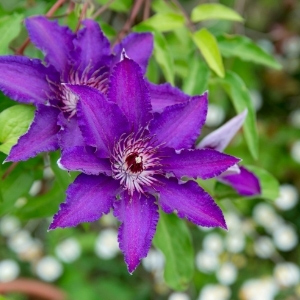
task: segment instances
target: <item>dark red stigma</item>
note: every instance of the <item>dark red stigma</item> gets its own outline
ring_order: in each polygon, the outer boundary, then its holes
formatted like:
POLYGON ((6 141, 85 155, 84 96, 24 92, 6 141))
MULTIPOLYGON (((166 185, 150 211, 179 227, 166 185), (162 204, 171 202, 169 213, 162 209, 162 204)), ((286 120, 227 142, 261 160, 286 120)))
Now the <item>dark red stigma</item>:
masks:
POLYGON ((137 158, 140 159, 140 156, 136 153, 132 153, 125 160, 128 166, 129 170, 133 173, 138 173, 143 171, 143 164, 142 160, 139 162, 137 162, 137 158))

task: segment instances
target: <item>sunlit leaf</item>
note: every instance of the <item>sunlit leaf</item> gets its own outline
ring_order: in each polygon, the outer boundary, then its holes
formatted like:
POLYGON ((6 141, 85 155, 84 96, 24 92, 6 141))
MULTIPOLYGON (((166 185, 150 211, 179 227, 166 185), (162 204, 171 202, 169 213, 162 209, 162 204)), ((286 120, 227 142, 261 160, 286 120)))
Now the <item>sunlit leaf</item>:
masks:
POLYGON ((183 26, 185 21, 185 20, 184 16, 178 13, 157 13, 145 21, 139 24, 139 26, 143 25, 148 26, 160 32, 164 32, 174 30, 183 26))
MULTIPOLYGON (((114 0, 109 6, 109 8, 118 12, 127 12, 131 8, 133 0, 114 0)), ((111 0, 96 0, 98 3, 103 5, 109 2, 111 0)))
POLYGON ((242 22, 243 18, 236 12, 230 8, 218 3, 208 3, 206 4, 201 4, 197 6, 192 10, 191 19, 194 22, 202 21, 212 19, 218 19, 234 21, 242 22))
POLYGON ((261 168, 254 166, 246 166, 249 170, 255 173, 255 174, 259 179, 261 187, 262 193, 259 197, 270 200, 275 200, 279 195, 279 183, 277 179, 271 174, 267 171, 261 168))
POLYGON ((217 42, 215 38, 207 29, 204 28, 200 30, 193 34, 193 39, 197 47, 198 47, 207 63, 212 70, 220 77, 224 77, 224 68, 222 58, 220 54, 220 53, 217 42))
POLYGON ((34 117, 34 112, 35 108, 33 106, 23 105, 15 105, 8 108, 1 112, 0 117, 0 143, 2 143, 0 146, 0 150, 6 154, 8 154, 12 146, 17 142, 18 138, 26 132, 34 117))
POLYGON ((244 36, 232 35, 223 35, 217 37, 219 48, 223 56, 228 57, 236 56, 243 60, 264 65, 275 69, 279 69, 282 67, 273 57, 258 46, 250 39, 244 36))
POLYGON ((246 119, 243 126, 245 138, 250 152, 254 159, 258 159, 258 138, 256 126, 256 120, 254 108, 251 100, 249 92, 245 84, 241 78, 235 73, 231 71, 227 71, 224 79, 219 79, 219 81, 231 99, 237 113, 242 113, 247 107, 248 113, 246 119))
POLYGON ((153 241, 155 246, 163 252, 166 261, 164 275, 167 285, 176 290, 182 290, 186 289, 193 275, 194 270, 193 255, 194 255, 193 250, 190 233, 186 225, 185 221, 172 214, 171 215, 160 212, 160 217, 156 234, 153 241))
POLYGON ((21 30, 22 22, 21 24, 23 16, 20 14, 14 13, 16 14, 11 15, 7 15, 0 18, 0 55, 3 54, 8 54, 9 50, 9 46, 10 42, 18 36, 21 30))

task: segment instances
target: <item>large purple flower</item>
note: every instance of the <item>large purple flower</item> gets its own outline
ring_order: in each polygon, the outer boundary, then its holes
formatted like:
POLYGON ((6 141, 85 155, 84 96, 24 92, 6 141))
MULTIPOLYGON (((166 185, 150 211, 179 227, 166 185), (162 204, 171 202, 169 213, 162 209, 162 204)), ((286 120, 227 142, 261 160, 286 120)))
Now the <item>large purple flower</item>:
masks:
POLYGON ((121 49, 125 48, 128 54, 138 62, 145 73, 148 61, 151 55, 153 46, 153 39, 151 33, 131 34, 114 48, 115 56, 111 54, 110 44, 95 21, 86 19, 82 22, 85 27, 75 34, 67 27, 59 26, 57 22, 50 21, 41 16, 25 19, 25 24, 32 42, 45 53, 45 65, 41 60, 18 56, 0 56, 0 90, 12 99, 25 104, 34 104, 37 108, 34 120, 29 129, 12 149, 6 161, 14 161, 25 160, 41 152, 54 150, 83 144, 83 138, 78 126, 76 111, 78 97, 60 83, 78 84, 93 87, 105 94, 107 90, 107 81, 111 68, 120 59, 121 49))
POLYGON ((192 97, 189 101, 167 107, 160 113, 152 113, 151 100, 141 69, 133 60, 123 57, 122 61, 117 64, 110 79, 108 98, 96 90, 85 86, 68 85, 69 90, 78 95, 77 112, 80 125, 87 147, 78 146, 64 150, 58 165, 67 170, 78 170, 82 172, 68 188, 66 202, 62 204, 49 229, 63 228, 77 225, 82 222, 93 222, 114 208, 114 214, 122 224, 119 230, 119 243, 130 273, 134 271, 141 259, 147 255, 156 227, 159 216, 158 204, 165 213, 177 212, 178 216, 201 226, 227 228, 222 212, 211 197, 194 180, 182 181, 183 177, 191 179, 201 178, 205 179, 217 176, 238 162, 237 158, 209 149, 202 150, 194 149, 194 144, 206 119, 207 107, 207 94, 192 97))
MULTIPOLYGON (((219 179, 218 180, 230 186, 236 190, 240 195, 245 196, 253 196, 261 194, 261 189, 259 180, 255 174, 246 168, 242 166, 235 165, 216 178, 219 179)), ((227 146, 232 139, 242 126, 247 115, 247 110, 244 111, 230 120, 222 126, 205 137, 197 146, 198 149, 214 149, 222 152, 227 146)))

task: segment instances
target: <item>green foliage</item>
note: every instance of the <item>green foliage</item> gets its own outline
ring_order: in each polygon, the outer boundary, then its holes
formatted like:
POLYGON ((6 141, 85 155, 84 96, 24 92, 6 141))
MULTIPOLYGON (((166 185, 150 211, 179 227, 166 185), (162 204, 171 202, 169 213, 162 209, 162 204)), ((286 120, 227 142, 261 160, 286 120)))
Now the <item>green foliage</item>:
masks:
POLYGON ((277 69, 281 69, 281 65, 274 59, 274 57, 267 53, 253 42, 252 40, 244 36, 233 35, 229 35, 225 34, 227 35, 218 36, 217 41, 221 52, 224 57, 230 57, 234 56, 238 57, 243 60, 255 63, 264 65, 271 68, 277 69))
MULTIPOLYGON (((117 12, 127 12, 130 8, 132 6, 133 0, 114 0, 109 6, 109 8, 117 12)), ((96 0, 98 3, 103 5, 109 2, 109 0, 96 0)))
POLYGON ((193 249, 190 234, 185 222, 172 214, 170 215, 160 212, 160 218, 157 227, 157 231, 153 241, 154 245, 163 252, 166 262, 164 277, 167 284, 172 288, 176 290, 185 290, 188 286, 188 284, 192 277, 194 272, 193 259, 193 249))
POLYGON ((254 159, 258 159, 258 138, 256 126, 256 120, 255 113, 248 89, 242 79, 238 75, 231 71, 227 71, 224 79, 220 79, 218 80, 221 84, 230 97, 237 113, 240 113, 247 109, 248 113, 245 121, 243 126, 245 138, 249 149, 254 159))
POLYGON ((213 19, 220 19, 234 21, 242 22, 243 18, 237 13, 233 10, 228 7, 221 4, 213 3, 209 3, 207 4, 201 4, 195 7, 192 11, 191 17, 192 21, 196 22, 213 19))
POLYGON ((0 113, 0 143, 2 143, 0 146, 0 150, 6 154, 8 154, 11 148, 17 141, 20 136, 26 132, 33 119, 34 113, 34 107, 26 105, 16 105, 6 109, 0 113))
POLYGON ((140 26, 144 26, 142 25, 148 26, 160 32, 165 32, 174 30, 183 26, 185 21, 184 16, 178 13, 158 13, 148 19, 140 24, 140 26))
POLYGON ((260 196, 261 198, 269 200, 275 200, 279 195, 279 184, 277 179, 271 174, 267 171, 261 168, 254 166, 247 166, 247 167, 250 171, 254 172, 259 179, 261 187, 262 193, 260 196))
POLYGON ((22 20, 23 20, 23 16, 24 15, 15 13, 11 15, 7 15, 0 18, 0 55, 7 54, 9 51, 9 45, 13 39, 15 39, 19 34, 21 30, 22 20))
POLYGON ((224 77, 224 68, 222 59, 218 46, 216 39, 207 29, 204 28, 200 30, 193 34, 193 39, 197 47, 198 47, 207 63, 212 70, 220 77, 224 77))

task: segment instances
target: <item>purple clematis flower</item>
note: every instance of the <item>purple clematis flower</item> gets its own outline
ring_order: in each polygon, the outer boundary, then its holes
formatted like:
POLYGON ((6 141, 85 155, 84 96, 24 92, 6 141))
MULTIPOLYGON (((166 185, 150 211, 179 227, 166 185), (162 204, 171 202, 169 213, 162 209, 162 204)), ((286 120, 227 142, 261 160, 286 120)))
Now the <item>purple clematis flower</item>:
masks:
POLYGON ((222 212, 210 195, 206 192, 193 180, 181 182, 183 176, 193 179, 200 178, 205 179, 217 176, 237 163, 239 159, 211 149, 192 149, 206 118, 207 108, 207 94, 192 97, 187 102, 170 106, 164 109, 161 114, 152 112, 150 95, 139 64, 124 56, 115 67, 111 76, 107 99, 101 92, 86 86, 66 85, 70 90, 78 96, 77 111, 80 126, 87 147, 79 146, 63 150, 59 164, 63 169, 81 171, 85 174, 79 175, 67 190, 67 198, 54 217, 49 229, 62 228, 75 226, 82 222, 94 222, 113 208, 115 217, 122 223, 119 229, 118 241, 130 274, 134 271, 142 258, 147 256, 159 217, 158 206, 166 213, 176 212, 180 218, 185 218, 198 225, 209 227, 220 227, 226 229, 226 224, 222 212))
POLYGON ((81 23, 85 26, 75 34, 67 27, 58 25, 56 21, 51 21, 41 16, 27 18, 25 22, 31 41, 41 50, 45 53, 45 65, 41 60, 18 56, 0 56, 0 90, 9 97, 19 102, 27 104, 34 104, 37 108, 34 119, 28 131, 19 139, 17 144, 12 149, 6 161, 14 161, 25 160, 43 151, 52 151, 58 149, 84 144, 81 132, 78 126, 76 109, 78 97, 60 83, 78 84, 95 88, 105 94, 107 90, 107 81, 111 69, 120 56, 121 48, 125 48, 128 54, 138 62, 144 73, 153 48, 153 36, 149 33, 131 34, 118 45, 114 49, 115 56, 111 54, 110 44, 95 21, 86 19, 81 23))
MULTIPOLYGON (((261 189, 259 180, 255 174, 246 168, 242 166, 234 165, 221 175, 217 177, 219 181, 230 186, 236 190, 240 195, 245 196, 253 196, 261 194, 261 189)), ((201 149, 214 149, 222 152, 227 146, 232 139, 242 126, 247 115, 247 110, 244 111, 230 120, 222 126, 208 135, 198 144, 196 148, 201 149)))

